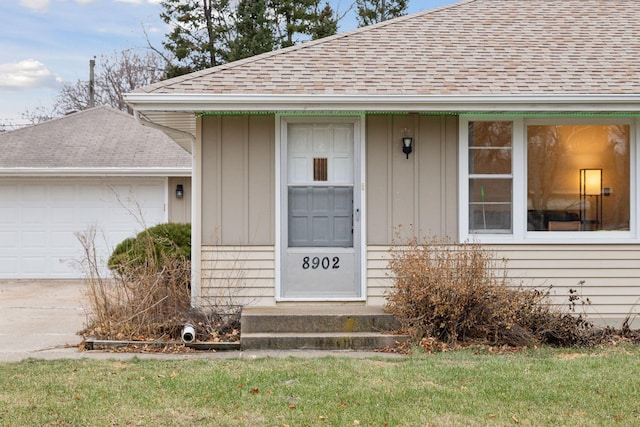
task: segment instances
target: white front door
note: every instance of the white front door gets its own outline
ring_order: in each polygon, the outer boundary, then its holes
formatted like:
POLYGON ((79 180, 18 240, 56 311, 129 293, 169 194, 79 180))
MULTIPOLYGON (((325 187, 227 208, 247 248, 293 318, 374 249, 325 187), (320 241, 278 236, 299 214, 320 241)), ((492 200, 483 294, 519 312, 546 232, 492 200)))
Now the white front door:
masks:
POLYGON ((283 168, 281 196, 282 202, 281 218, 282 244, 281 299, 336 300, 356 299, 361 297, 360 266, 360 193, 355 185, 360 175, 358 152, 359 145, 356 136, 356 127, 354 121, 301 123, 285 122, 281 164, 283 168))

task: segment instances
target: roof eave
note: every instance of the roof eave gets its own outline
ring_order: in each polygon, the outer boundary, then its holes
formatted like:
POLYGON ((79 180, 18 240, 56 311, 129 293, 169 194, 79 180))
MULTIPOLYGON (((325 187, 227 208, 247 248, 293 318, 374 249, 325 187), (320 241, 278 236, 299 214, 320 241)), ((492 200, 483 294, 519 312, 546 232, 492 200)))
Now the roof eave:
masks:
POLYGON ((583 111, 587 112, 608 111, 616 111, 627 112, 640 110, 640 94, 593 95, 589 94, 533 95, 300 95, 272 95, 237 94, 225 95, 203 94, 176 94, 137 93, 124 95, 126 100, 137 111, 214 112, 225 112, 324 111, 357 111, 380 112, 409 111, 454 112, 464 113, 502 111, 527 112, 552 111, 583 111))
POLYGON ((191 168, 32 168, 26 167, 0 168, 0 176, 29 177, 41 176, 70 177, 80 176, 91 177, 190 177, 192 172, 191 168))

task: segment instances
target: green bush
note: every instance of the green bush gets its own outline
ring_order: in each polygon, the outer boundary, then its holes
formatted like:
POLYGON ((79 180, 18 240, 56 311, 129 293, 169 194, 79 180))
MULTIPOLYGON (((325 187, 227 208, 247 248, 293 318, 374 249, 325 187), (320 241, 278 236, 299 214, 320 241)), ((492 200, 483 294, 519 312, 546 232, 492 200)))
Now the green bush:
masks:
POLYGON ((167 258, 174 259, 184 259, 190 262, 191 252, 191 224, 164 223, 149 228, 140 232, 137 236, 126 239, 116 246, 108 261, 108 268, 121 274, 127 271, 149 265, 162 265, 167 258))

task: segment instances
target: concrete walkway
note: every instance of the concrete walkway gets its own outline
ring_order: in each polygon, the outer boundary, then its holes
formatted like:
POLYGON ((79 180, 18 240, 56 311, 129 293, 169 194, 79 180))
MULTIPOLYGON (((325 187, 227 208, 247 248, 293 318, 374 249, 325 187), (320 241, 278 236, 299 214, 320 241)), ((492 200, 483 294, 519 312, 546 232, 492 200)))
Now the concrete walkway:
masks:
POLYGON ((400 357, 399 355, 371 352, 349 351, 272 351, 268 350, 204 352, 169 354, 147 353, 121 353, 102 351, 80 351, 78 347, 82 339, 77 333, 85 326, 86 312, 83 302, 84 285, 82 281, 34 280, 0 280, 0 362, 15 362, 30 358, 45 359, 115 359, 124 360, 134 358, 174 359, 225 358, 252 359, 262 357, 286 357, 290 356, 309 357, 339 356, 344 357, 366 357, 377 356, 400 357))
POLYGON ((16 280, 12 281, 2 280, 0 284, 0 361, 15 361, 31 357, 54 358, 58 355, 77 352, 77 345, 83 340, 77 334, 83 327, 85 320, 85 311, 82 305, 83 281, 58 281, 16 280))

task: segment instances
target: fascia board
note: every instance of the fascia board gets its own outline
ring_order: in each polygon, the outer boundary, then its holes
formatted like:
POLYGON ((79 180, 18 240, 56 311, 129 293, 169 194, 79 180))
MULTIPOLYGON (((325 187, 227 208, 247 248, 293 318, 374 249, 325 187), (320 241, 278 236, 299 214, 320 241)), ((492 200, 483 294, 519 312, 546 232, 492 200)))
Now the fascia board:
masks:
POLYGON ((363 96, 351 95, 241 95, 185 94, 135 94, 126 94, 126 101, 136 109, 143 111, 188 111, 192 112, 213 111, 221 112, 230 111, 367 111, 375 112, 406 111, 459 112, 491 112, 512 111, 516 112, 581 111, 589 112, 604 111, 614 111, 627 112, 640 110, 640 94, 604 95, 461 95, 441 96, 419 95, 367 95, 363 96))
POLYGON ((25 177, 75 177, 79 176, 96 177, 189 177, 192 172, 191 168, 88 168, 0 168, 0 176, 25 177))

